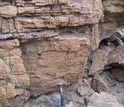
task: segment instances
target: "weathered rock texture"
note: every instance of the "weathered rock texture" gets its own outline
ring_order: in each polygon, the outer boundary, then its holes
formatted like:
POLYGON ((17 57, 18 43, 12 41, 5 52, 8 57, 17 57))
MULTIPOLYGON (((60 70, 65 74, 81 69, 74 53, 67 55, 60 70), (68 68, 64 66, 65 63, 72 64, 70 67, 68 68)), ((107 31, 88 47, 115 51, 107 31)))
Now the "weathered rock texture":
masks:
POLYGON ((78 78, 82 74, 84 70, 83 69, 85 64, 88 51, 89 43, 89 42, 86 38, 82 37, 69 37, 65 36, 67 37, 57 37, 53 39, 45 41, 41 40, 32 42, 32 41, 28 43, 24 44, 23 44, 22 48, 24 53, 23 54, 24 64, 27 72, 29 72, 30 76, 30 82, 31 82, 30 86, 31 90, 31 94, 32 94, 35 96, 48 92, 52 90, 56 90, 54 88, 56 84, 60 82, 61 79, 71 83, 75 82, 78 78))
POLYGON ((95 49, 98 47, 98 25, 99 21, 103 18, 102 5, 101 0, 76 0, 78 1, 70 0, 4 0, 0 0, 0 46, 0 57, 1 55, 0 64, 1 70, 0 75, 1 79, 0 102, 6 106, 6 105, 14 107, 20 107, 24 100, 29 97, 27 93, 30 92, 32 96, 38 96, 38 95, 56 90, 55 84, 61 80, 65 80, 71 83, 76 82, 79 76, 81 76, 84 70, 84 66, 87 58, 88 51, 90 44, 90 37, 92 41, 92 48, 95 49), (20 104, 19 101, 23 101, 20 104))
POLYGON ((103 4, 104 14, 105 18, 104 16, 104 21, 102 21, 102 24, 101 22, 99 27, 100 33, 100 38, 103 39, 111 36, 118 28, 122 28, 124 25, 124 19, 123 21, 124 17, 124 1, 122 0, 103 0, 103 4))
MULTIPOLYGON (((28 91, 26 89, 29 87, 30 83, 29 76, 26 71, 24 67, 23 61, 21 57, 22 57, 22 53, 20 49, 19 48, 19 41, 15 39, 15 40, 0 41, 0 105, 4 105, 5 104, 9 106, 11 102, 11 97, 12 98, 16 97, 17 96, 22 96, 26 97, 23 99, 30 96, 25 96, 26 94, 28 95, 28 91), (10 100, 6 100, 9 99, 10 99, 10 100)), ((15 101, 16 103, 16 100, 15 101)))
POLYGON ((4 1, 0 3, 1 7, 0 8, 0 12, 1 20, 0 18, 1 25, 1 29, 0 27, 1 32, 5 33, 9 33, 26 32, 36 31, 40 30, 40 31, 45 29, 43 28, 57 28, 71 26, 81 26, 85 24, 89 24, 98 23, 102 16, 103 16, 101 2, 100 0, 80 0, 76 2, 77 1, 69 0, 60 0, 62 1, 56 0, 48 0, 50 1, 42 0, 32 0, 28 1, 24 0, 17 0, 13 1, 13 3, 9 1, 7 2, 6 0, 4 3, 4 1), (7 3, 7 5, 3 5, 6 3, 7 3))

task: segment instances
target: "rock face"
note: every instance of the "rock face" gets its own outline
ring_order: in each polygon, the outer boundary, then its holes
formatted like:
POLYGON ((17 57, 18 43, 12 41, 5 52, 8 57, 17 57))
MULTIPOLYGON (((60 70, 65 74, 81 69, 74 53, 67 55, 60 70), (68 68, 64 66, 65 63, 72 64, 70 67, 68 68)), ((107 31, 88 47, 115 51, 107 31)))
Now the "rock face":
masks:
POLYGON ((28 1, 24 0, 15 0, 15 3, 13 0, 13 4, 11 1, 0 2, 1 7, 0 8, 0 13, 1 19, 0 17, 0 22, 3 22, 1 28, 0 28, 2 33, 7 33, 9 32, 14 33, 23 32, 27 32, 40 31, 45 29, 43 28, 56 28, 74 26, 81 26, 85 24, 89 24, 98 23, 101 18, 103 15, 102 11, 102 7, 101 0, 80 0, 76 2, 75 0, 75 2, 72 0, 60 0, 62 1, 57 0, 51 1, 53 0, 48 1, 42 0, 32 0, 28 1), (7 10, 8 8, 8 12, 3 10, 7 10), (9 18, 10 19, 5 19, 5 18, 9 18), (6 4, 6 5, 3 4, 7 3, 6 4))
MULTIPOLYGON (((4 104, 9 106, 11 102, 11 99, 17 96, 24 97, 25 98, 30 96, 27 96, 29 92, 28 92, 27 88, 28 88, 30 83, 29 76, 26 72, 26 70, 25 70, 22 58, 21 59, 22 55, 21 51, 18 47, 19 45, 19 41, 17 40, 10 40, 6 41, 0 41, 0 72, 0 101, 0 105, 4 105, 4 104), (10 100, 8 100, 9 98, 10 100)), ((25 100, 22 100, 22 105, 23 103, 23 101, 25 100)), ((14 105, 12 106, 18 106, 16 105, 12 104, 14 105)), ((17 101, 16 98, 15 101, 17 101)))
MULTIPOLYGON (((89 37, 94 37, 98 31, 98 24, 103 16, 102 8, 102 4, 101 0, 76 0, 78 1, 70 0, 10 0, 0 0, 0 46, 0 57, 1 55, 0 64, 1 69, 0 76, 1 90, 0 101, 5 107, 10 105, 10 107, 21 107, 21 104, 29 97, 28 92, 33 96, 37 96, 49 92, 54 91, 58 88, 53 86, 59 82, 59 81, 64 80, 68 82, 73 83, 77 81, 78 77, 83 75, 84 69, 85 64, 90 44, 90 40, 89 37), (1 99, 6 99, 2 101, 1 99), (94 29, 97 28, 97 30, 94 29)), ((93 44, 98 40, 93 38, 94 39, 93 44)), ((94 44, 95 48, 98 46, 94 44)))
POLYGON ((30 86, 31 90, 31 94, 35 96, 54 90, 55 85, 60 82, 61 79, 71 83, 76 81, 79 76, 82 75, 85 61, 87 56, 89 44, 89 40, 83 37, 68 37, 64 36, 66 37, 58 37, 48 41, 41 41, 43 40, 27 43, 29 44, 23 44, 22 50, 24 50, 23 53, 24 64, 27 72, 29 72, 30 76, 30 80, 31 82, 30 86))
MULTIPOLYGON (((99 42, 103 39, 111 35, 116 28, 124 25, 123 16, 122 12, 124 12, 124 4, 123 0, 103 0, 105 14, 111 13, 114 18, 109 18, 106 16, 104 21, 102 21, 103 15, 102 0, 0 0, 0 72, 0 106, 5 107, 22 107, 23 103, 30 97, 36 97, 40 95, 52 92, 58 90, 57 84, 63 80, 68 82, 71 84, 77 82, 78 78, 83 75, 83 73, 85 70, 85 66, 89 50, 89 46, 94 51, 98 46, 99 42), (121 16, 118 21, 118 15, 121 16)), ((103 69, 106 60, 103 60, 107 57, 105 55, 106 53, 99 49, 93 57, 94 61, 91 68, 91 75, 98 71, 103 69), (99 59, 100 63, 94 63, 98 61, 99 59)), ((113 50, 110 54, 108 63, 109 65, 119 61, 119 65, 123 65, 123 46, 113 50)), ((107 87, 105 83, 100 79, 95 78, 91 81, 92 83, 92 87, 96 92, 106 91, 107 87)), ((80 96, 84 96, 89 93, 90 89, 86 87, 84 92, 83 87, 80 87, 77 91, 80 96)), ((108 95, 104 93, 97 95, 104 99, 104 95, 113 98, 108 95)), ((96 101, 93 106, 97 107, 99 105, 96 101)), ((85 102, 81 97, 80 103, 85 102)), ((117 103, 113 106, 121 107, 117 103)), ((91 97, 91 102, 94 102, 91 97)), ((117 74, 116 79, 119 78, 117 74)), ((72 99, 75 100, 74 96, 72 99)), ((89 107, 92 105, 87 105, 89 107)), ((97 99, 97 97, 94 98, 97 99)), ((106 105, 109 106, 109 104, 106 105)))

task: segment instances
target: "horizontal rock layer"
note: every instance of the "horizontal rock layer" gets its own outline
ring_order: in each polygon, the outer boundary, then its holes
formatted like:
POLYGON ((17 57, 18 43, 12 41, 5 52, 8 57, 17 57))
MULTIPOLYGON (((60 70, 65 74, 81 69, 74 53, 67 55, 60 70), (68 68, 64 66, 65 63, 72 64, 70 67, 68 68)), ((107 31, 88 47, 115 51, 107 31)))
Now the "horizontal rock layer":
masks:
POLYGON ((75 26, 80 26, 85 24, 89 24, 98 23, 100 19, 101 19, 103 15, 102 10, 101 0, 80 0, 76 2, 77 1, 69 0, 60 0, 62 1, 56 0, 49 0, 47 3, 46 0, 33 0, 29 1, 21 0, 16 0, 14 3, 5 1, 0 3, 0 24, 1 24, 0 28, 0 32, 3 33, 10 33, 25 32, 29 32, 43 30, 44 28, 47 29, 64 27, 75 26), (8 3, 5 5, 3 4, 8 3))

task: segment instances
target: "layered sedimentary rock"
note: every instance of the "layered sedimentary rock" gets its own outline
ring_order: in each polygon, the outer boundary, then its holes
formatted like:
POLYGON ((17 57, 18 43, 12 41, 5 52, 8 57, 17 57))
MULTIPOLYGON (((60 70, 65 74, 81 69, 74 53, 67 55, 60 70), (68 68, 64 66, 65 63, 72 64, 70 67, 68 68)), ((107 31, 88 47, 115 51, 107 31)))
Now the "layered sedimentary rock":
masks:
MULTIPOLYGON (((4 105, 5 104, 9 106, 11 102, 11 100, 6 100, 8 99, 15 98, 13 97, 20 96, 24 96, 24 98, 25 100, 25 97, 29 97, 28 93, 28 91, 26 89, 29 87, 30 83, 29 76, 26 71, 24 67, 23 61, 21 57, 22 57, 22 53, 18 46, 19 46, 19 41, 17 40, 9 40, 5 41, 0 41, 0 105, 4 105), (25 96, 26 93, 28 96, 25 96)), ((16 100, 15 101, 16 103, 16 100)))
POLYGON ((75 82, 80 75, 82 75, 84 66, 86 59, 88 51, 89 43, 88 39, 82 37, 78 37, 74 36, 76 37, 58 37, 51 40, 45 41, 39 40, 41 41, 34 41, 32 45, 32 42, 31 42, 27 44, 23 44, 23 46, 22 48, 24 53, 23 54, 24 63, 26 68, 26 71, 30 73, 31 87, 31 94, 35 95, 35 96, 39 95, 43 93, 49 92, 51 90, 55 90, 56 85, 63 80, 64 80, 71 83, 75 82))
POLYGON ((0 102, 6 106, 8 101, 8 105, 13 106, 11 107, 17 106, 21 106, 24 100, 29 97, 28 92, 33 96, 37 96, 49 92, 54 91, 58 88, 53 85, 56 85, 59 81, 64 80, 70 83, 76 82, 79 76, 83 74, 90 44, 90 37, 92 41, 91 43, 93 49, 98 48, 98 25, 99 21, 103 18, 102 5, 101 0, 76 0, 78 1, 70 0, 4 0, 6 1, 0 0, 0 40, 1 38, 0 47, 1 51, 0 55, 2 56, 0 61, 1 71, 1 76, 5 76, 1 80, 1 99, 6 99, 0 102), (15 103, 19 101, 23 101, 20 103, 15 103), (14 100, 17 99, 18 101, 14 100))
POLYGON ((1 5, 0 9, 0 13, 1 19, 0 18, 1 26, 1 32, 5 33, 12 32, 10 33, 24 32, 28 32, 40 30, 40 31, 44 29, 45 28, 56 28, 74 26, 80 26, 85 24, 89 24, 98 23, 98 22, 101 18, 103 16, 101 2, 100 0, 94 0, 96 1, 90 0, 80 0, 76 2, 77 1, 69 0, 62 0, 64 1, 54 0, 49 1, 43 0, 33 0, 29 1, 23 0, 16 0, 13 4, 13 5, 9 2, 1 2, 0 5, 1 5), (3 4, 5 3, 9 3, 11 4, 5 5, 3 4), (5 18, 9 18, 10 19, 5 19, 5 18))

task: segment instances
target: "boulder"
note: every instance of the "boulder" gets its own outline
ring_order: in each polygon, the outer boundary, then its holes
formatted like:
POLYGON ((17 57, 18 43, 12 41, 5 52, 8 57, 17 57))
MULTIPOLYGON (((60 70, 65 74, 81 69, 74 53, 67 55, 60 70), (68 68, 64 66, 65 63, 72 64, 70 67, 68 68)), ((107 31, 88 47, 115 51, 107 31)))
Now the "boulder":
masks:
POLYGON ((94 90, 95 91, 97 92, 108 91, 108 89, 109 89, 107 84, 102 77, 101 77, 97 75, 95 76, 94 77, 91 82, 91 86, 94 90))
POLYGON ((124 51, 124 45, 120 46, 119 46, 109 53, 108 57, 108 61, 107 64, 113 66, 111 67, 124 68, 124 53, 123 55, 124 51))
POLYGON ((92 64, 89 71, 89 75, 93 75, 97 73, 98 73, 98 72, 103 70, 105 65, 106 65, 107 61, 107 52, 105 50, 101 49, 98 49, 94 52, 92 60, 92 64))
POLYGON ((99 93, 95 93, 90 97, 89 102, 87 107, 123 107, 123 106, 119 104, 117 100, 114 96, 104 92, 100 92, 102 93, 97 94, 99 93))
POLYGON ((81 96, 88 96, 92 95, 92 94, 94 91, 93 92, 92 88, 81 86, 77 89, 77 93, 81 96))

